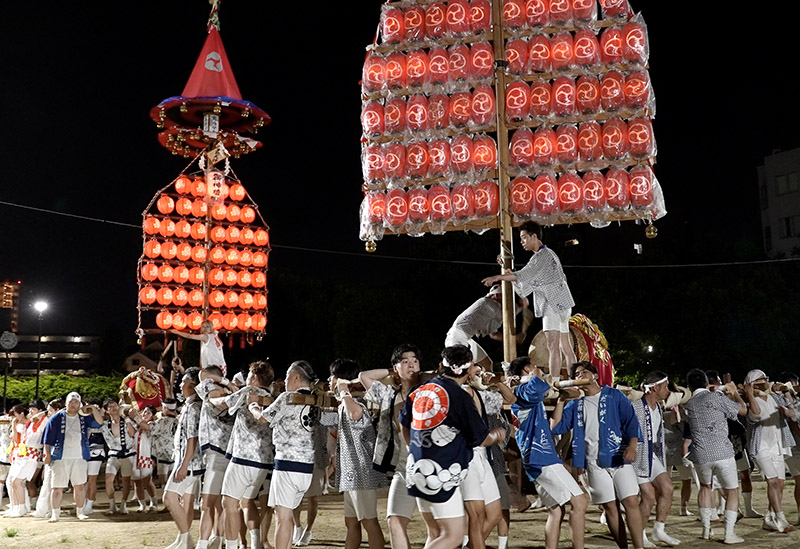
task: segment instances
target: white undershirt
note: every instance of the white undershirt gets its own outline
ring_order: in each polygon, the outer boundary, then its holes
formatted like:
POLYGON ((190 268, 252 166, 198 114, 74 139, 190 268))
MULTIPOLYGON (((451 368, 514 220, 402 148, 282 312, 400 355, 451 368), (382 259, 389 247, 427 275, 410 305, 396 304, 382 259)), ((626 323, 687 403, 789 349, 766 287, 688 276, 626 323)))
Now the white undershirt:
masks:
POLYGON ((80 420, 77 414, 73 416, 65 414, 65 421, 64 444, 62 455, 62 459, 73 459, 82 458, 81 437, 80 420))
POLYGON ((588 396, 584 397, 584 409, 586 456, 587 463, 593 463, 597 460, 599 449, 599 422, 598 411, 599 401, 601 394, 599 393, 593 396, 588 396))

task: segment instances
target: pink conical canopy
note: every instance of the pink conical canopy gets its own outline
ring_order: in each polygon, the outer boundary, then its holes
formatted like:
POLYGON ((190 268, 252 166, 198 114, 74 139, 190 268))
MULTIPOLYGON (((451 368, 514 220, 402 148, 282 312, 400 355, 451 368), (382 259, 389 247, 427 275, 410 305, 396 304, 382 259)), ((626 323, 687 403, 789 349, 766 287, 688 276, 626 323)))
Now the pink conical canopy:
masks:
POLYGON ((223 96, 238 100, 242 100, 241 94, 235 79, 217 28, 212 26, 189 79, 182 93, 183 98, 206 97, 218 97, 223 96))

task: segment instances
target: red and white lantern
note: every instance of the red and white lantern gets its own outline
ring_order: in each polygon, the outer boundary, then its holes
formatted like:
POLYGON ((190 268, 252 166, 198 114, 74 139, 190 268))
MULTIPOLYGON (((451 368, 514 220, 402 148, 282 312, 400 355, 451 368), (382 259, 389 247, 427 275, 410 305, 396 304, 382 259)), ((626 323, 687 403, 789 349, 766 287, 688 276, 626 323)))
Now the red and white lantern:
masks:
POLYGON ((556 132, 556 156, 559 163, 563 166, 568 166, 574 164, 578 159, 578 152, 577 148, 578 134, 577 126, 570 124, 559 126, 556 132))
POLYGON ((640 159, 651 157, 655 155, 655 144, 651 120, 639 117, 628 121, 628 132, 627 136, 630 154, 635 158, 640 159))
POLYGON ((511 182, 509 192, 510 192, 509 203, 512 214, 518 217, 523 217, 530 216, 533 210, 534 202, 534 181, 527 177, 523 176, 516 178, 511 182))
POLYGON ((483 180, 475 187, 475 216, 478 218, 496 216, 499 210, 499 189, 497 184, 493 181, 483 180))
POLYGON ((531 83, 529 96, 530 114, 535 117, 548 117, 551 113, 553 100, 551 84, 548 81, 542 80, 531 83))
POLYGON ((602 127, 602 142, 603 154, 606 159, 613 160, 621 160, 628 154, 628 142, 627 138, 628 134, 627 126, 625 122, 619 119, 614 118, 606 121, 602 127))
POLYGON ((533 131, 526 126, 515 131, 511 138, 509 146, 509 161, 512 166, 520 167, 524 168, 529 167, 533 164, 533 131))
POLYGON ((484 126, 493 124, 496 120, 496 104, 494 92, 494 87, 484 84, 477 87, 472 93, 471 110, 471 122, 478 126, 484 126))
POLYGON ((575 172, 566 172, 561 175, 558 180, 559 190, 558 195, 559 209, 563 212, 575 212, 583 210, 584 206, 583 201, 583 181, 575 172))
POLYGON ((619 71, 611 71, 602 76, 600 82, 600 95, 602 109, 608 112, 615 112, 624 107, 625 103, 624 84, 624 76, 619 71))
POLYGON ((558 211, 558 185, 554 176, 548 173, 538 175, 534 182, 534 203, 536 212, 543 215, 548 215, 558 211))
POLYGON ((508 121, 516 121, 526 119, 530 110, 530 88, 526 82, 515 81, 508 85, 506 89, 505 99, 506 105, 506 117, 508 121))
POLYGON ((628 174, 625 170, 617 168, 613 168, 605 174, 605 195, 608 206, 615 208, 626 208, 630 204, 629 193, 629 179, 628 174))
POLYGON ((526 70, 530 72, 547 72, 551 70, 551 51, 550 40, 547 35, 540 34, 532 37, 529 43, 528 56, 528 60, 526 66, 526 70))
POLYGON ((471 184, 462 183, 454 187, 451 193, 451 200, 454 220, 467 220, 472 219, 475 215, 475 196, 474 189, 471 184))
POLYGON ((394 228, 402 226, 408 220, 408 205, 405 191, 403 189, 393 188, 386 193, 386 210, 384 218, 387 225, 394 228))
POLYGON ((423 223, 428 221, 430 213, 427 188, 417 187, 408 190, 406 198, 408 206, 408 221, 411 223, 423 223))
POLYGON ((605 178, 601 172, 596 170, 587 172, 583 176, 583 194, 584 206, 588 211, 601 210, 605 205, 605 178))
POLYGON ((528 57, 528 42, 522 39, 510 39, 506 44, 505 55, 508 66, 508 71, 513 74, 522 74, 525 70, 528 57))
POLYGON ((654 175, 649 166, 641 165, 631 169, 629 173, 629 193, 632 206, 637 207, 644 207, 652 204, 654 196, 654 175))

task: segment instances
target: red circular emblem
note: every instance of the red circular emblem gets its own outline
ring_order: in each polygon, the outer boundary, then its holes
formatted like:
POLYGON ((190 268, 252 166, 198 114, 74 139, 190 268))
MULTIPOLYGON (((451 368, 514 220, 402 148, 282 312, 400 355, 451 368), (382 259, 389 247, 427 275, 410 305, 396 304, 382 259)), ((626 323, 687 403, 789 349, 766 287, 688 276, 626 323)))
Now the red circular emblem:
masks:
POLYGON ((449 398, 445 389, 434 383, 429 383, 419 388, 413 393, 412 426, 415 430, 426 430, 434 428, 441 424, 446 417, 449 409, 449 398))

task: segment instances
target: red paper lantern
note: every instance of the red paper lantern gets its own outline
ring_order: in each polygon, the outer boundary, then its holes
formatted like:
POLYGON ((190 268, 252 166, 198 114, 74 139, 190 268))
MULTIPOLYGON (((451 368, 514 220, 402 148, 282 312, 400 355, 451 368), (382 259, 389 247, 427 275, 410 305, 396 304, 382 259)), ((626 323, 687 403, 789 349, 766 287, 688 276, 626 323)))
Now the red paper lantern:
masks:
POLYGON ((186 324, 188 328, 193 331, 198 331, 201 327, 204 320, 202 314, 195 312, 190 312, 187 316, 186 324))
POLYGON ((200 245, 195 245, 197 246, 193 246, 191 256, 192 261, 199 263, 204 263, 208 256, 207 250, 204 246, 200 245))
POLYGON ((479 171, 493 169, 496 167, 497 155, 497 146, 493 138, 483 135, 473 139, 473 147, 472 158, 474 169, 479 171))
POLYGON ((222 314, 218 312, 213 312, 208 316, 208 320, 212 322, 214 330, 222 330, 222 314))
POLYGON ((654 175, 652 171, 648 166, 640 165, 631 169, 629 173, 629 192, 631 204, 636 207, 641 207, 648 206, 653 203, 654 193, 653 189, 654 183, 654 175))
POLYGON ((444 3, 440 2, 432 2, 426 6, 425 11, 426 16, 425 20, 426 36, 429 38, 440 38, 446 33, 446 8, 444 3))
POLYGON ((525 12, 526 22, 528 26, 533 28, 542 27, 550 26, 550 11, 549 6, 550 0, 525 0, 525 12))
POLYGON ((576 107, 579 114, 597 114, 600 109, 600 96, 601 94, 599 81, 595 76, 580 76, 576 83, 576 107))
POLYGON ((479 42, 471 44, 470 51, 469 76, 473 79, 478 80, 491 78, 494 72, 494 53, 491 45, 487 42, 479 42))
POLYGON ((418 188, 413 188, 408 191, 406 197, 408 205, 408 221, 412 223, 423 223, 428 221, 430 210, 429 212, 428 194, 425 188, 416 187, 418 188))
POLYGON ((167 240, 169 241, 164 241, 161 245, 160 254, 163 259, 170 260, 175 258, 177 254, 177 245, 173 241, 167 240))
POLYGON ((219 286, 224 284, 225 279, 224 270, 220 268, 211 268, 208 273, 208 282, 213 286, 219 286))
POLYGON ((554 163, 556 155, 556 134, 551 128, 543 127, 536 130, 533 136, 533 161, 536 166, 548 166, 554 163))
POLYGON ((612 160, 619 160, 625 157, 628 151, 627 130, 627 126, 624 121, 617 119, 609 119, 602 125, 602 147, 605 158, 612 160))
POLYGON ((572 0, 571 3, 572 7, 573 19, 578 22, 584 23, 584 24, 590 21, 595 21, 597 18, 597 5, 596 0, 572 0))
POLYGON ((572 5, 571 0, 550 0, 550 4, 549 8, 550 12, 550 18, 553 25, 563 26, 572 22, 572 5))
POLYGON ((573 53, 576 66, 588 67, 592 67, 600 63, 600 44, 594 32, 590 29, 584 28, 575 32, 573 39, 573 53))
POLYGON ((465 34, 470 31, 470 12, 468 0, 448 0, 445 17, 445 24, 447 34, 454 36, 465 34))
POLYGON ((205 179, 202 177, 195 177, 192 183, 190 191, 193 196, 199 198, 205 197, 207 190, 207 185, 205 179))
POLYGON ((141 276, 143 280, 148 281, 154 281, 158 278, 159 272, 159 267, 153 263, 148 262, 141 265, 141 276))
POLYGON ((192 181, 190 177, 184 175, 181 175, 174 182, 176 193, 183 195, 191 193, 192 181))
POLYGON ((241 287, 245 288, 250 286, 252 283, 252 273, 247 270, 242 270, 237 273, 237 284, 241 287))
POLYGON ((249 249, 241 250, 239 261, 240 266, 249 267, 252 263, 253 257, 253 253, 249 249))
POLYGON ((254 238, 253 242, 256 246, 261 247, 268 246, 269 242, 269 237, 268 232, 264 229, 257 229, 254 233, 254 238))
POLYGON ((451 46, 448 50, 448 62, 449 80, 453 82, 465 81, 469 75, 469 63, 470 55, 469 48, 464 44, 459 43, 451 46))
POLYGON ((584 207, 588 210, 601 210, 605 205, 605 179, 602 173, 598 171, 591 171, 583 174, 583 193, 584 207))
POLYGON ((611 71, 602 76, 600 81, 601 105, 604 110, 610 112, 614 112, 625 106, 624 83, 624 76, 619 72, 615 71, 611 71))
POLYGON ((470 92, 466 91, 458 92, 451 95, 449 105, 450 110, 449 115, 450 125, 457 128, 468 124, 472 115, 472 96, 470 92))
POLYGON ((613 208, 624 208, 628 206, 630 202, 629 195, 629 179, 628 174, 625 170, 614 168, 605 173, 605 193, 607 205, 613 208))
POLYGON ((224 302, 224 306, 229 309, 237 308, 238 304, 238 299, 239 297, 237 292, 230 290, 225 293, 224 302))
POLYGON ((510 146, 509 161, 512 166, 523 167, 530 167, 533 163, 533 133, 531 129, 524 127, 515 131, 511 138, 509 148, 510 146))
POLYGON ((624 84, 625 105, 632 109, 647 107, 651 100, 651 89, 649 76, 646 71, 639 71, 626 74, 624 84))
POLYGON ((494 123, 496 118, 496 105, 494 91, 494 87, 485 84, 479 86, 473 90, 472 94, 471 109, 471 120, 473 124, 480 126, 485 126, 494 123))
POLYGON ((148 305, 153 304, 156 300, 156 289, 148 285, 141 288, 139 294, 139 299, 143 304, 148 305))
POLYGON ((623 45, 624 37, 621 29, 613 27, 608 27, 601 32, 600 37, 600 49, 601 61, 605 64, 610 65, 623 62, 623 45))
POLYGON ((205 218, 207 214, 208 210, 208 206, 204 200, 198 199, 193 201, 191 211, 192 216, 199 218, 205 218))
POLYGON ((451 142, 451 164, 455 173, 467 173, 473 171, 473 140, 467 135, 462 134, 455 137, 451 142))
POLYGON ((443 185, 435 185, 430 188, 428 192, 428 198, 430 210, 430 215, 431 221, 440 222, 452 219, 452 205, 448 189, 443 185))
POLYGON ((499 210, 499 189, 496 182, 485 180, 479 183, 475 189, 475 216, 479 218, 496 216, 499 210))
POLYGON ((184 239, 191 237, 191 225, 187 220, 181 219, 174 223, 174 234, 177 238, 184 239))
POLYGON ((492 15, 492 8, 489 0, 472 0, 470 3, 470 29, 474 34, 486 33, 491 29, 492 15))
POLYGON ((245 199, 247 193, 244 186, 238 183, 236 183, 230 186, 230 193, 229 195, 231 199, 235 201, 240 201, 245 199))
POLYGON ((652 123, 647 118, 636 118, 628 121, 628 131, 627 136, 630 154, 635 158, 640 159, 650 157, 655 155, 655 144, 652 123))
POLYGON ((629 63, 643 65, 646 61, 648 56, 647 37, 645 26, 635 21, 632 21, 623 26, 622 30, 623 38, 623 48, 622 53, 623 59, 629 63))
POLYGON ((404 14, 405 38, 408 41, 414 42, 423 40, 425 37, 425 10, 420 6, 411 6, 406 8, 404 14))
POLYGON ((166 195, 161 195, 157 201, 156 205, 159 212, 165 215, 172 213, 174 209, 175 205, 175 201, 170 197, 166 195))
POLYGON ((211 214, 212 218, 218 221, 226 220, 227 214, 227 208, 223 202, 219 204, 213 205, 211 207, 211 214))
POLYGON ((599 123, 592 121, 580 123, 578 130, 578 145, 579 159, 584 162, 599 161, 602 157, 602 129, 599 123))
POLYGON ((428 99, 424 94, 415 94, 410 97, 407 104, 406 115, 406 126, 411 132, 425 131, 429 129, 428 99))
POLYGON ((189 269, 189 282, 194 285, 198 285, 202 284, 205 278, 205 270, 201 267, 193 267, 189 269))
POLYGON ((367 181, 377 181, 383 179, 385 175, 383 168, 384 161, 383 150, 382 146, 378 145, 370 145, 363 150, 362 157, 362 164, 364 175, 364 179, 367 181))
POLYGON ((237 326, 239 330, 246 331, 250 330, 252 326, 252 319, 250 315, 246 313, 240 313, 237 317, 237 326))
POLYGON ((510 208, 513 215, 521 217, 528 216, 532 213, 534 202, 534 181, 527 177, 516 177, 511 183, 510 188, 510 208))
POLYGON ((578 141, 578 131, 576 126, 571 124, 559 126, 556 132, 556 154, 558 161, 561 165, 571 165, 578 161, 577 139, 578 141))
POLYGON ((416 141, 408 144, 406 148, 406 176, 414 178, 423 178, 427 176, 430 161, 427 142, 423 141, 416 141))
POLYGON ((172 303, 173 296, 173 292, 171 288, 165 286, 161 286, 156 292, 156 300, 159 304, 164 305, 168 305, 172 303))
POLYGON ((449 79, 449 55, 446 49, 442 47, 432 47, 428 54, 429 62, 429 79, 431 84, 436 85, 440 85, 446 83, 449 79))
POLYGON ((407 113, 407 106, 406 99, 402 97, 394 97, 387 100, 384 109, 384 125, 386 134, 393 134, 402 132, 406 129, 407 113))
POLYGON ((159 232, 161 222, 157 217, 149 216, 144 219, 143 223, 143 227, 145 234, 151 235, 158 234, 159 232))
POLYGON ((570 77, 562 76, 555 80, 552 87, 553 111, 557 116, 571 116, 576 114, 576 85, 574 80, 570 77))
POLYGON ((193 245, 187 242, 182 242, 177 244, 177 253, 176 258, 178 261, 185 262, 191 260, 193 245))
POLYGON ((403 189, 393 188, 387 192, 386 199, 386 213, 384 218, 386 223, 391 227, 397 228, 403 225, 408 220, 408 205, 405 191, 403 189))
POLYGON ((255 271, 252 276, 252 286, 255 288, 263 288, 266 284, 266 277, 265 273, 260 271, 255 271))
POLYGON ((254 304, 254 300, 253 295, 249 292, 241 292, 239 295, 239 300, 238 304, 240 308, 248 310, 252 308, 254 304))
POLYGON ((407 85, 411 87, 420 87, 428 83, 429 79, 429 59, 427 53, 423 50, 415 50, 410 52, 406 56, 406 65, 407 85))
POLYGON ((234 204, 230 204, 227 208, 227 212, 226 217, 227 221, 232 222, 230 223, 235 223, 239 221, 241 217, 241 209, 238 205, 234 204))
POLYGON ((226 231, 224 227, 217 225, 212 227, 209 233, 209 237, 213 242, 217 243, 225 241, 226 231))
POLYGON ((451 193, 451 200, 453 212, 453 217, 458 220, 467 220, 473 218, 475 214, 475 196, 474 189, 470 184, 462 183, 454 187, 451 193))
POLYGON ((522 74, 525 70, 529 53, 528 50, 528 42, 522 39, 510 39, 506 45, 505 55, 508 66, 508 71, 513 74, 522 74))
POLYGON ((225 302, 225 293, 220 290, 212 290, 208 295, 208 302, 210 307, 219 308, 223 306, 225 302))
POLYGON ((515 29, 521 28, 526 24, 525 11, 525 5, 524 0, 504 0, 503 9, 503 22, 505 27, 515 29))
POLYGON ((404 177, 406 166, 406 147, 400 143, 391 143, 384 148, 384 169, 386 177, 390 179, 398 179, 404 177))
POLYGON ((394 52, 387 56, 384 63, 384 68, 386 87, 390 90, 406 88, 406 59, 405 55, 399 52, 394 52))
POLYGON ((363 105, 361 117, 363 135, 375 137, 382 135, 385 129, 384 122, 384 108, 379 101, 369 101, 363 105))
POLYGON ((383 57, 375 54, 369 54, 365 60, 362 73, 362 87, 367 92, 376 92, 382 90, 385 84, 385 70, 383 57))
POLYGON ((514 121, 521 120, 527 117, 530 110, 530 88, 526 82, 515 81, 508 85, 506 89, 506 117, 508 121, 514 121))
POLYGON ((430 128, 434 130, 439 130, 448 128, 450 124, 449 116, 450 104, 449 97, 445 94, 434 94, 429 97, 428 104, 428 112, 430 128))
MULTIPOLYGON (((172 302, 175 306, 182 307, 186 305, 188 301, 188 291, 183 288, 177 288, 173 293, 173 298, 172 302)), ((175 322, 175 318, 173 316, 173 323, 175 322)))
POLYGON ((249 224, 254 222, 256 217, 256 213, 255 209, 249 206, 245 206, 241 208, 241 213, 240 218, 242 223, 249 224))
POLYGON ((267 296, 257 292, 254 296, 254 309, 259 310, 264 310, 267 306, 267 296))
POLYGON ((267 323, 267 320, 265 316, 260 314, 252 315, 252 329, 258 331, 263 331, 267 323))
POLYGON ((583 181, 578 175, 572 172, 566 172, 561 175, 558 180, 559 189, 558 193, 559 209, 563 212, 576 212, 582 210, 584 206, 583 201, 583 181))
POLYGON ((192 214, 192 200, 186 197, 180 197, 176 202, 175 206, 175 210, 179 215, 183 216, 187 216, 192 214))
POLYGON ((172 328, 176 330, 185 330, 187 322, 187 317, 185 313, 179 311, 172 314, 172 328))
POLYGON ((605 18, 622 18, 627 16, 630 12, 630 8, 628 0, 600 0, 600 4, 605 18))
POLYGON ((158 327, 164 330, 172 329, 172 313, 166 310, 161 310, 156 316, 156 323, 158 327))
POLYGON ((166 218, 161 221, 159 228, 159 234, 165 237, 170 237, 174 235, 175 231, 175 222, 168 218, 166 218))
POLYGON ((552 69, 555 71, 567 70, 574 67, 574 47, 572 34, 569 32, 560 32, 552 37, 550 46, 551 50, 552 69))
POLYGON ((526 70, 530 72, 547 72, 551 70, 551 57, 550 40, 547 35, 542 34, 532 37, 529 43, 529 50, 526 70))
POLYGON ((546 215, 552 214, 558 210, 558 185, 554 176, 548 173, 538 175, 534 182, 534 203, 535 209, 538 213, 546 215))
POLYGON ((233 266, 238 265, 239 261, 239 251, 234 248, 230 248, 226 250, 225 263, 233 266))
POLYGON ((381 32, 384 43, 394 43, 401 42, 405 37, 405 18, 402 10, 394 8, 383 11, 381 22, 381 32))
POLYGON ((439 176, 449 173, 451 168, 451 151, 449 142, 444 139, 434 139, 428 145, 429 167, 429 176, 439 176))
POLYGON ((189 268, 184 265, 178 265, 173 270, 173 281, 178 284, 185 284, 189 279, 189 268))
POLYGON ((225 263, 226 252, 225 248, 220 246, 215 246, 209 250, 209 258, 212 263, 219 265, 225 263))
POLYGON ((238 324, 238 316, 234 313, 230 312, 223 315, 222 320, 222 327, 228 331, 232 331, 236 329, 238 324))
POLYGON ((144 249, 144 253, 147 257, 151 258, 155 258, 160 256, 161 246, 160 242, 156 240, 150 240, 145 243, 144 249))
POLYGON ((530 115, 537 117, 548 117, 551 113, 553 100, 551 84, 547 81, 537 81, 531 84, 530 91, 530 115))

